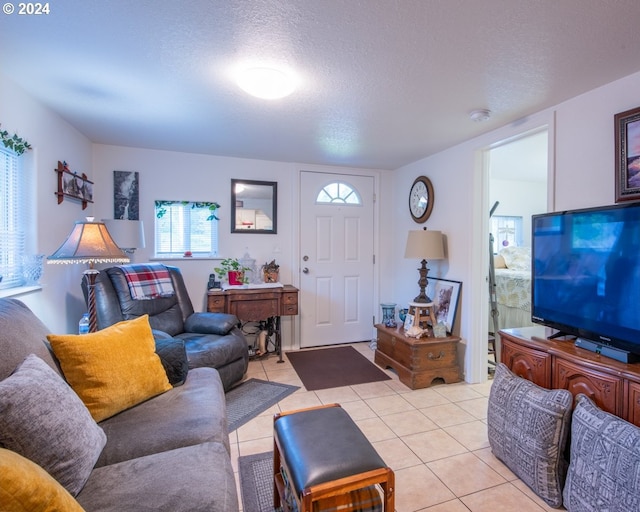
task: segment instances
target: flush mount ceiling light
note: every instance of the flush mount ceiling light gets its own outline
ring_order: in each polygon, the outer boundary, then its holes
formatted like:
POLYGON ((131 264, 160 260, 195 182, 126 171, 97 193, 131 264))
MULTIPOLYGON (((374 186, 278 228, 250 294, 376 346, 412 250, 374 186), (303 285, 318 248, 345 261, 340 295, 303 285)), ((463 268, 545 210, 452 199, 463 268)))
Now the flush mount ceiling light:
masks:
POLYGON ((278 99, 289 95, 294 91, 296 84, 295 78, 290 74, 278 69, 265 67, 255 67, 246 69, 240 72, 237 79, 237 83, 245 92, 256 97, 264 99, 278 99))
POLYGON ((472 121, 477 122, 481 122, 485 121, 489 119, 491 114, 491 111, 487 109, 478 109, 474 110, 469 113, 469 117, 472 121))

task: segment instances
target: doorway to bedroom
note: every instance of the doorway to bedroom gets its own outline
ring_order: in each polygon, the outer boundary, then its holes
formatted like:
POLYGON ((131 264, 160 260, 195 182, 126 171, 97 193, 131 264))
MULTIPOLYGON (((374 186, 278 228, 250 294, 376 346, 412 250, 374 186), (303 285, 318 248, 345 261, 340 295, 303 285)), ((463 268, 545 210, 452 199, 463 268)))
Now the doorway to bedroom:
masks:
POLYGON ((499 329, 532 326, 530 309, 531 303, 531 215, 548 212, 548 130, 543 128, 493 146, 487 151, 489 182, 488 193, 491 210, 488 235, 490 256, 489 283, 489 317, 488 321, 490 371, 496 360, 495 353, 499 354, 499 340, 495 335, 499 329))

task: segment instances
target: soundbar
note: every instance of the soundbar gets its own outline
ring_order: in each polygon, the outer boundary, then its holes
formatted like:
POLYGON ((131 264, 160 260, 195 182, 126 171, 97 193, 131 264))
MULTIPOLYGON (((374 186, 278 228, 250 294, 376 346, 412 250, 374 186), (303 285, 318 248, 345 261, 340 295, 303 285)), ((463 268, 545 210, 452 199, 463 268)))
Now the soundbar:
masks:
POLYGON ((640 357, 628 351, 623 350, 582 338, 577 338, 575 342, 576 346, 627 364, 634 363, 640 361, 640 357))

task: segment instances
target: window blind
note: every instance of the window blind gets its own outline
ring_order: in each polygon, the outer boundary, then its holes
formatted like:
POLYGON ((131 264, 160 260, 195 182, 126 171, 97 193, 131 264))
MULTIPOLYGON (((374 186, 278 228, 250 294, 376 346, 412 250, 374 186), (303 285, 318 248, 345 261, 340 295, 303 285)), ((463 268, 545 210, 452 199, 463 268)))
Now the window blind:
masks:
POLYGON ((0 147, 0 274, 2 278, 0 289, 4 289, 20 286, 24 283, 22 275, 22 257, 26 252, 27 233, 29 228, 28 193, 29 189, 29 180, 27 175, 22 172, 22 159, 12 151, 5 148, 0 147))

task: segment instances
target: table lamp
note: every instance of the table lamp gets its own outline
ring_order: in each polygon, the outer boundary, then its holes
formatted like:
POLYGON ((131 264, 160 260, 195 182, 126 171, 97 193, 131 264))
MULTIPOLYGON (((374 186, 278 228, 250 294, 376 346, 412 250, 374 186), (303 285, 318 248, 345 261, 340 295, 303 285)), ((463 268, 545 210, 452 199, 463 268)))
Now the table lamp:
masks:
POLYGON ((419 295, 414 298, 413 302, 420 303, 431 303, 432 299, 427 296, 425 290, 428 283, 427 276, 429 270, 427 267, 427 260, 444 259, 444 247, 442 233, 439 231, 430 231, 425 228, 422 230, 415 230, 409 231, 405 252, 405 258, 421 259, 421 267, 418 269, 420 278, 418 282, 420 289, 419 295))
POLYGON ((52 255, 47 257, 47 263, 76 264, 88 264, 89 268, 83 272, 87 280, 88 290, 88 301, 90 332, 97 332, 97 315, 95 305, 94 285, 98 270, 94 269, 94 263, 128 263, 131 259, 116 245, 104 223, 100 222, 94 222, 94 217, 87 217, 86 221, 76 221, 75 226, 64 242, 52 255))

